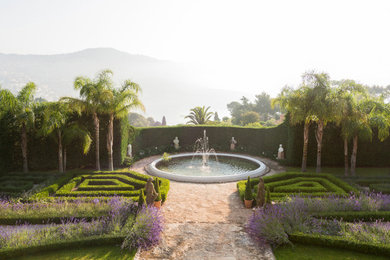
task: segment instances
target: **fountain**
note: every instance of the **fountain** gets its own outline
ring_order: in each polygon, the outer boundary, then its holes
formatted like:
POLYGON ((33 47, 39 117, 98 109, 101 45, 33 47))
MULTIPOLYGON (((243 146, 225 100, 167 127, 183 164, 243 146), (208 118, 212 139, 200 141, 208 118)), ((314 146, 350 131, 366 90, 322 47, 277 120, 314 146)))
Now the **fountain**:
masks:
POLYGON ((215 156, 216 161, 218 162, 218 159, 215 151, 213 148, 209 149, 209 147, 208 138, 206 134, 206 130, 204 130, 203 133, 203 138, 200 138, 195 141, 195 144, 194 149, 195 153, 193 157, 193 160, 197 155, 201 154, 202 158, 202 166, 204 167, 208 167, 209 157, 211 154, 215 156))
POLYGON ((168 163, 161 158, 154 161, 145 167, 146 171, 152 175, 177 181, 204 183, 227 182, 242 180, 247 178, 248 176, 255 177, 265 174, 266 170, 266 166, 260 161, 252 157, 238 154, 224 153, 217 153, 214 149, 209 147, 209 140, 206 134, 206 129, 203 132, 203 137, 196 139, 193 153, 184 153, 171 155, 168 163))

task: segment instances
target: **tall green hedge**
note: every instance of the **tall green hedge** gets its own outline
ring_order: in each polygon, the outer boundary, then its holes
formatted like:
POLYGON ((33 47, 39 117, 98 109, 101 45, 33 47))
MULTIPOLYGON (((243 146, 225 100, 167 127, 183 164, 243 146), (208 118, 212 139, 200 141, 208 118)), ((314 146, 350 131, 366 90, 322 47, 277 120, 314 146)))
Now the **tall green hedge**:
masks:
POLYGON ((265 156, 273 158, 277 155, 279 144, 287 145, 288 127, 285 123, 276 127, 268 128, 250 128, 231 126, 211 126, 207 125, 195 126, 150 127, 148 128, 137 128, 135 132, 135 136, 133 144, 133 154, 141 157, 156 153, 169 152, 174 152, 173 140, 176 136, 180 139, 181 152, 186 151, 192 151, 194 143, 198 138, 203 137, 203 130, 206 130, 209 141, 209 146, 218 151, 229 151, 231 138, 234 137, 237 142, 236 148, 237 152, 265 156))
MULTIPOLYGON (((35 129, 28 133, 28 161, 30 170, 50 170, 58 168, 57 149, 57 144, 54 138, 50 137, 45 137, 37 135, 39 124, 35 129)), ((22 169, 22 158, 18 131, 14 130, 12 126, 10 117, 5 116, 0 121, 0 171, 18 171, 22 169)), ((83 153, 80 140, 75 140, 72 144, 67 147, 67 169, 78 168, 93 168, 95 163, 95 153, 94 130, 91 116, 83 115, 75 119, 88 129, 93 140, 90 151, 86 156, 83 153)), ((129 123, 127 118, 119 120, 115 120, 114 127, 114 165, 117 167, 122 164, 126 155, 127 145, 131 139, 132 128, 129 123)), ((100 157, 102 169, 108 164, 106 142, 107 124, 108 121, 106 116, 100 116, 100 157)))

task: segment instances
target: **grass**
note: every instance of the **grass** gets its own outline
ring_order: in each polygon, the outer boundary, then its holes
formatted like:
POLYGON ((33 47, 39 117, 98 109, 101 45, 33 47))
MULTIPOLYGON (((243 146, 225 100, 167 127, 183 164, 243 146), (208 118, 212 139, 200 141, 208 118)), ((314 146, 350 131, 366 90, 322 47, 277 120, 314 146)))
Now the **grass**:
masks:
MULTIPOLYGON (((378 176, 385 177, 390 177, 390 169, 388 168, 382 168, 366 167, 356 168, 356 175, 362 177, 378 176)), ((329 173, 340 177, 344 176, 344 168, 342 167, 322 167, 321 173, 329 173)), ((301 168, 299 167, 287 167, 287 171, 290 172, 300 172, 301 168)), ((316 171, 317 170, 313 167, 308 167, 307 170, 308 173, 315 173, 316 171)))
POLYGON ((293 246, 285 246, 277 248, 273 250, 275 256, 277 260, 291 260, 295 259, 306 260, 374 260, 372 259, 380 260, 384 260, 389 258, 384 256, 376 256, 368 254, 365 254, 353 251, 338 249, 324 247, 296 244, 293 246))
POLYGON ((120 246, 101 246, 97 247, 89 247, 80 249, 68 250, 49 252, 37 255, 26 256, 14 259, 17 260, 50 260, 54 259, 59 260, 92 260, 90 259, 99 260, 107 260, 111 259, 120 260, 124 260, 133 259, 135 255, 135 251, 131 252, 127 252, 121 251, 120 246))

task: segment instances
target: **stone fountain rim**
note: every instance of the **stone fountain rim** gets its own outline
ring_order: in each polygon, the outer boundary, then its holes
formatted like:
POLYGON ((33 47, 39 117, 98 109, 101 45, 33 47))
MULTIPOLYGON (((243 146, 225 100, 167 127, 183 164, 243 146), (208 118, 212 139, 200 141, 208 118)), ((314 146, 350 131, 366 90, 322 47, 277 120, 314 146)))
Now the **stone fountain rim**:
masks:
MULTIPOLYGON (((240 174, 219 176, 190 176, 180 175, 174 174, 157 169, 156 164, 162 161, 162 158, 156 159, 153 162, 144 167, 147 173, 153 176, 164 178, 171 180, 180 182, 203 183, 214 183, 233 182, 243 180, 249 177, 258 177, 266 174, 267 166, 261 161, 249 156, 239 154, 223 153, 205 153, 209 155, 214 155, 226 157, 231 157, 249 160, 260 165, 257 169, 240 174)), ((179 154, 171 155, 170 158, 191 157, 195 155, 199 156, 202 154, 196 153, 181 153, 179 154)))

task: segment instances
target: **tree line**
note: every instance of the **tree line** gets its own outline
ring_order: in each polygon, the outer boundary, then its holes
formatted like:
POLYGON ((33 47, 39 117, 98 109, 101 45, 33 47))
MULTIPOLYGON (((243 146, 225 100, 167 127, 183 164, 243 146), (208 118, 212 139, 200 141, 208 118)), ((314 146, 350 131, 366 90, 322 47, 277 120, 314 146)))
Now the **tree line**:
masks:
POLYGON ((373 128, 378 128, 378 137, 380 141, 384 141, 389 135, 390 119, 390 106, 385 101, 387 94, 386 89, 382 88, 373 93, 373 89, 348 79, 337 81, 332 81, 327 73, 316 73, 312 71, 303 74, 301 83, 298 88, 287 87, 283 88, 280 94, 272 101, 273 105, 277 104, 286 112, 288 112, 291 125, 303 124, 303 150, 301 171, 306 172, 309 132, 310 125, 315 125, 315 136, 317 143, 317 153, 316 172, 321 172, 321 163, 322 141, 325 130, 328 123, 332 122, 339 126, 344 143, 344 153, 345 175, 356 175, 356 162, 359 138, 369 140, 371 140, 373 135, 373 128), (352 139, 352 150, 350 162, 348 156, 348 144, 352 139))
POLYGON ((138 96, 141 91, 140 85, 130 80, 125 80, 120 87, 115 87, 112 80, 113 72, 109 70, 103 70, 93 79, 81 76, 76 78, 74 82, 74 89, 79 90, 79 98, 68 97, 64 97, 55 102, 47 102, 43 100, 38 100, 34 98, 36 89, 36 85, 32 82, 27 83, 17 95, 12 94, 9 90, 0 88, 0 119, 6 116, 11 119, 10 127, 14 128, 20 135, 20 146, 22 154, 23 166, 23 171, 28 173, 28 137, 27 133, 35 130, 36 135, 49 136, 55 138, 58 148, 58 170, 63 173, 66 168, 66 148, 75 138, 82 139, 83 149, 85 154, 89 151, 91 143, 95 142, 95 166, 96 170, 101 170, 100 161, 100 116, 105 114, 108 118, 108 126, 106 136, 107 141, 106 145, 108 157, 108 170, 113 171, 113 139, 114 119, 126 117, 130 111, 137 108, 144 110, 144 107, 138 96), (94 126, 94 138, 91 138, 90 134, 84 125, 74 119, 76 115, 80 115, 85 114, 92 117, 94 126))

